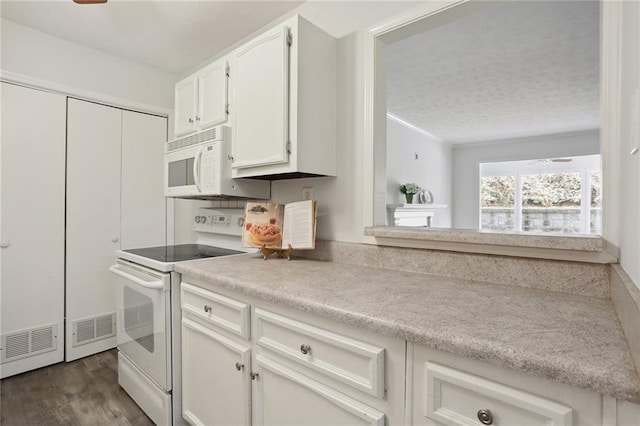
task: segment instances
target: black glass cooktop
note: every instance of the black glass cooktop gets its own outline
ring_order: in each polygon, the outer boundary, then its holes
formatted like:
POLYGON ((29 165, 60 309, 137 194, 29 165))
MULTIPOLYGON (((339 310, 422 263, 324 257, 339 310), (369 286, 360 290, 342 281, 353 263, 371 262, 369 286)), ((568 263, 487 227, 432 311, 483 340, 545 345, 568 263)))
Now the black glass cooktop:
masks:
POLYGON ((242 254, 243 252, 205 245, 193 244, 184 244, 182 245, 164 246, 145 248, 122 250, 126 252, 161 262, 175 262, 200 259, 238 254, 242 254))

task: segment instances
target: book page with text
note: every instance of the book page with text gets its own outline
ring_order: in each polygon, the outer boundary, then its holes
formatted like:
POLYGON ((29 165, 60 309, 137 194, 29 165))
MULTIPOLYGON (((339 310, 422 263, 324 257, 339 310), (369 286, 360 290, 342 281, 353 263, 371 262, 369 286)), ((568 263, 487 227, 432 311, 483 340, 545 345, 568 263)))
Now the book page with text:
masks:
POLYGON ((312 200, 305 200, 307 201, 295 202, 286 204, 284 208, 284 212, 282 242, 282 247, 287 248, 289 244, 295 249, 315 249, 316 213, 316 202, 312 200))

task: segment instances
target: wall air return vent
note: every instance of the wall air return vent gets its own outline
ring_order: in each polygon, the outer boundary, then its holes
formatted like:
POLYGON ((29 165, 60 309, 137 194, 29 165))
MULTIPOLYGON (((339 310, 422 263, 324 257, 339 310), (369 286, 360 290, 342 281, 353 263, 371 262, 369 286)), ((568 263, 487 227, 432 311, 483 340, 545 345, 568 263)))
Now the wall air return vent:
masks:
POLYGON ((176 151, 175 150, 194 145, 208 141, 218 139, 218 135, 219 127, 215 127, 208 130, 195 134, 187 136, 170 141, 166 143, 166 152, 176 151))
POLYGON ((114 336, 116 333, 116 314, 115 312, 94 317, 77 320, 72 322, 72 347, 74 347, 93 342, 114 336))
POLYGON ((55 350, 57 347, 58 325, 54 323, 16 332, 12 332, 4 334, 0 337, 1 342, 0 351, 0 363, 8 362, 28 357, 55 350))

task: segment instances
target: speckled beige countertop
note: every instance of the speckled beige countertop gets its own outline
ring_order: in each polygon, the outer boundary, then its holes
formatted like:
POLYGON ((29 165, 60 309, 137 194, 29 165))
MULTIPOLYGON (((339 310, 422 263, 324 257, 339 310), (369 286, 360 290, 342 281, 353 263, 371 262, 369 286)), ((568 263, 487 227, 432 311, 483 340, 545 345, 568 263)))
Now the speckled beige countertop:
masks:
POLYGON ((610 300, 513 286, 477 282, 462 279, 295 258, 291 261, 276 259, 265 261, 257 254, 178 263, 176 271, 225 288, 345 323, 470 358, 513 369, 631 401, 640 402, 640 383, 620 324, 610 300))

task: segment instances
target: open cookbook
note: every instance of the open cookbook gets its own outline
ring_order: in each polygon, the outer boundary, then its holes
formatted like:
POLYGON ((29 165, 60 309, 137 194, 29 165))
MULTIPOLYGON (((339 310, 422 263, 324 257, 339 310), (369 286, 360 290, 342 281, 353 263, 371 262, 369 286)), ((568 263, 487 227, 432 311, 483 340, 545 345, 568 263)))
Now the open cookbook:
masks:
POLYGON ((317 202, 310 200, 283 204, 278 204, 262 202, 247 202, 245 210, 245 224, 242 239, 242 247, 253 247, 260 248, 264 246, 271 249, 286 249, 290 246, 294 249, 315 249, 317 202))

